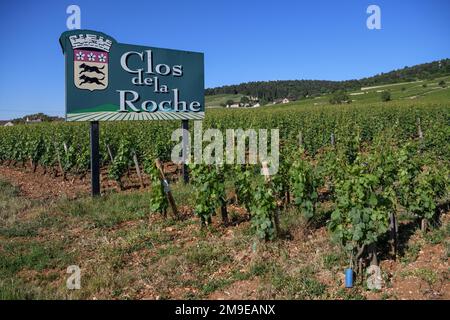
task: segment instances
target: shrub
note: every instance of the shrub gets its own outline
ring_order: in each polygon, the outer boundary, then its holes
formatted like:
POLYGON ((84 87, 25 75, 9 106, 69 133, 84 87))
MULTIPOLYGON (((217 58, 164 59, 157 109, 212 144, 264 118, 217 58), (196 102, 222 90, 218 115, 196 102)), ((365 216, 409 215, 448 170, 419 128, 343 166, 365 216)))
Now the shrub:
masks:
POLYGON ((345 102, 347 103, 351 102, 351 101, 345 91, 336 91, 332 96, 329 101, 332 104, 341 104, 345 102))
POLYGON ((391 93, 388 91, 383 91, 381 94, 381 98, 382 102, 387 102, 391 100, 391 93))

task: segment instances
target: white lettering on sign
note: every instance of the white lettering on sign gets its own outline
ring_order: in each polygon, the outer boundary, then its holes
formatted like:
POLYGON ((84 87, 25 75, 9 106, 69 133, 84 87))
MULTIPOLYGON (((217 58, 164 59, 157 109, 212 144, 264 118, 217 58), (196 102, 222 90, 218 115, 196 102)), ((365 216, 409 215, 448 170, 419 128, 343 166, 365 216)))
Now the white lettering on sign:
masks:
POLYGON ((157 74, 163 76, 171 75, 179 77, 183 75, 182 65, 176 65, 170 66, 166 64, 158 64, 154 65, 153 54, 152 50, 145 50, 145 52, 141 52, 131 51, 124 53, 121 57, 120 62, 122 67, 126 72, 134 74, 140 74, 144 72, 144 69, 146 74, 157 74), (145 68, 141 68, 134 70, 130 69, 128 65, 128 59, 133 55, 137 56, 142 62, 146 61, 145 68))
POLYGON ((137 112, 141 111, 150 112, 161 111, 166 112, 172 111, 177 112, 197 112, 201 111, 201 103, 197 101, 193 101, 189 103, 180 99, 180 93, 178 88, 169 89, 167 85, 161 83, 159 76, 170 76, 179 77, 183 76, 183 66, 179 65, 155 64, 152 50, 146 50, 142 52, 130 51, 123 53, 120 59, 120 64, 123 70, 128 73, 134 75, 130 80, 133 85, 138 86, 152 86, 154 93, 172 93, 172 99, 162 101, 158 103, 152 100, 146 100, 142 101, 139 93, 133 90, 118 90, 120 103, 119 112, 126 112, 129 110, 137 112), (131 67, 130 59, 142 64, 138 67, 131 67))
POLYGON ((119 112, 126 112, 128 108, 136 112, 142 111, 151 112, 159 111, 192 112, 199 112, 201 105, 198 101, 194 101, 188 104, 186 101, 179 100, 179 89, 172 89, 173 95, 173 99, 161 101, 159 104, 155 101, 151 100, 147 100, 140 102, 140 105, 135 103, 141 100, 138 92, 131 90, 116 90, 119 92, 120 106, 119 112), (149 103, 152 106, 149 109, 149 103))

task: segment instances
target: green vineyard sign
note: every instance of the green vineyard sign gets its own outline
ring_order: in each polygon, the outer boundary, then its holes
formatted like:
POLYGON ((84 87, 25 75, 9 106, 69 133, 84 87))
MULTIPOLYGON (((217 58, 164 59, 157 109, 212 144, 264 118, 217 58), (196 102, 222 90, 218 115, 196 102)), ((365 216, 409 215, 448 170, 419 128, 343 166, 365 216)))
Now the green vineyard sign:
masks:
POLYGON ((60 41, 65 57, 66 83, 66 121, 106 121, 129 120, 174 120, 203 119, 205 110, 204 101, 204 57, 203 53, 158 48, 118 43, 111 37, 103 33, 89 30, 73 30, 62 33, 60 41))

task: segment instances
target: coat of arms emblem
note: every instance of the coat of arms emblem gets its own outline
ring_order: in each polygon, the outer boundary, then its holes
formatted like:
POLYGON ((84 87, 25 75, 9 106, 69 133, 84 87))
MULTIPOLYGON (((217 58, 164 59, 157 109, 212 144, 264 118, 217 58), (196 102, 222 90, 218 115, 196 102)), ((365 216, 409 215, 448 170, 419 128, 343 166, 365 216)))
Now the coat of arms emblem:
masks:
POLYGON ((92 91, 97 90, 105 90, 108 86, 108 72, 109 52, 113 41, 103 37, 91 34, 80 34, 78 35, 69 36, 73 51, 74 81, 75 86, 80 89, 84 89, 92 91))

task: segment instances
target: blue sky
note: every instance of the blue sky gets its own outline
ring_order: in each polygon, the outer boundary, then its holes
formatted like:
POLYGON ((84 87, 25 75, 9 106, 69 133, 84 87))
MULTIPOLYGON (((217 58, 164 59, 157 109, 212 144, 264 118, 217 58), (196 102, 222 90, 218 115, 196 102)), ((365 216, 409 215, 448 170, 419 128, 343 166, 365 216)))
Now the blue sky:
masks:
POLYGON ((359 78, 412 65, 450 57, 450 0, 378 1, 350 0, 342 1, 258 0, 196 1, 192 0, 142 1, 129 0, 125 1, 18 1, 0 1, 0 38, 2 42, 0 53, 0 119, 7 119, 37 112, 43 112, 53 115, 64 115, 64 75, 63 56, 58 41, 61 32, 66 30, 66 7, 72 3, 81 6, 81 27, 106 32, 119 42, 205 52, 205 77, 206 87, 260 80, 295 79, 315 79, 338 80, 359 78), (366 28, 367 8, 371 3, 381 7, 382 30, 370 30, 366 28))

